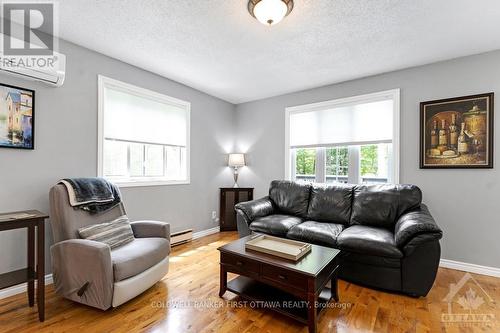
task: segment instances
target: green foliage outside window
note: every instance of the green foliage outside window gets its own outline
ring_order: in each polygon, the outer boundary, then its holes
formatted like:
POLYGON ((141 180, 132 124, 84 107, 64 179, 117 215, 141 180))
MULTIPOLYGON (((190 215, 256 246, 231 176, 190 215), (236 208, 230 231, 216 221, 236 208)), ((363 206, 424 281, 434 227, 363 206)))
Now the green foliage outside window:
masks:
POLYGON ((362 176, 367 175, 378 175, 378 149, 377 145, 368 145, 366 146, 361 146, 360 153, 360 170, 362 176))
POLYGON ((349 161, 348 154, 348 147, 337 147, 335 148, 327 148, 325 152, 326 152, 326 175, 348 176, 348 165, 349 161))
MULTIPOLYGON (((338 147, 334 148, 329 148, 325 149, 326 159, 326 175, 348 176, 349 157, 347 147, 338 147)), ((367 145, 360 147, 360 171, 362 176, 378 174, 378 145, 367 145)), ((316 167, 316 149, 296 149, 296 175, 315 175, 316 167)))
POLYGON ((316 149, 296 149, 296 174, 301 175, 314 175, 315 173, 316 153, 316 149))

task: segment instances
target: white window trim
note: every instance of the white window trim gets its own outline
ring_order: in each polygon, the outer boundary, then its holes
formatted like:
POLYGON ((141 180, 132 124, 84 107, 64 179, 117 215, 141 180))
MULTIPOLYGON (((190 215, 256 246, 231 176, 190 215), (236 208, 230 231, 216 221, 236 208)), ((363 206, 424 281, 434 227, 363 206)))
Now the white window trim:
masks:
POLYGON ((104 145, 104 98, 105 88, 110 88, 138 96, 144 97, 164 103, 173 104, 186 109, 187 113, 186 152, 186 180, 164 180, 161 178, 156 178, 152 177, 147 180, 135 180, 131 179, 126 181, 118 181, 114 183, 120 187, 138 187, 151 186, 174 185, 183 185, 190 184, 190 119, 191 103, 178 99, 150 90, 100 75, 98 75, 98 122, 97 173, 98 177, 104 177, 103 169, 104 153, 103 149, 104 145))
MULTIPOLYGON (((285 108, 285 179, 292 180, 291 161, 290 136, 290 115, 297 113, 312 112, 330 108, 344 107, 358 104, 381 101, 383 100, 392 99, 394 103, 393 114, 393 139, 392 143, 393 149, 394 168, 392 174, 393 183, 400 183, 400 94, 400 88, 390 90, 343 98, 327 101, 290 107, 285 108)), ((341 143, 342 147, 350 144, 348 143, 341 143)), ((314 144, 311 148, 316 147, 314 144)))

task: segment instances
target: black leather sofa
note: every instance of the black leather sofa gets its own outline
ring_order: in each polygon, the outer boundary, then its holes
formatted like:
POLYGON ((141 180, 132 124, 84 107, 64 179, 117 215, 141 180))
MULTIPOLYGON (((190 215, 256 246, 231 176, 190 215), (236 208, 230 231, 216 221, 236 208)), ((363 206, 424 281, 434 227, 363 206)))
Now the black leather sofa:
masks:
POLYGON ((374 288, 404 293, 414 297, 425 296, 433 285, 440 260, 440 247, 439 240, 442 236, 442 232, 435 222, 426 206, 421 203, 422 195, 420 188, 413 185, 367 185, 321 184, 300 183, 288 181, 272 181, 268 197, 236 204, 238 230, 241 237, 248 235, 253 231, 341 249, 342 261, 340 277, 351 282, 374 288))

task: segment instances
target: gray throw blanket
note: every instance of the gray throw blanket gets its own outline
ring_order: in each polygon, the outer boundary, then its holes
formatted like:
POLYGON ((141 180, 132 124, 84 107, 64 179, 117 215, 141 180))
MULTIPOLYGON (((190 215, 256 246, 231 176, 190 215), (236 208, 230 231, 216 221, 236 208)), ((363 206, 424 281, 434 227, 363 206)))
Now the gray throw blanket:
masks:
POLYGON ((121 197, 119 189, 113 184, 102 178, 68 178, 60 181, 60 183, 64 184, 68 191, 69 199, 71 206, 87 211, 92 214, 94 214, 106 211, 121 203, 121 197))

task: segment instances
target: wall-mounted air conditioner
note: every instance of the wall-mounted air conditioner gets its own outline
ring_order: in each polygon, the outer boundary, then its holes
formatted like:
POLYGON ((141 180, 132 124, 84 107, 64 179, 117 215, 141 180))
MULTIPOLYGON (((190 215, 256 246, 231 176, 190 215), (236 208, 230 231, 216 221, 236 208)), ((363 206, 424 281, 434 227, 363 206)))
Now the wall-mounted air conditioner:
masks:
MULTIPOLYGON (((65 78, 66 56, 63 54, 57 52, 53 52, 52 56, 18 56, 0 55, 0 73, 11 74, 21 78, 38 81, 57 87, 62 86, 65 78)), ((0 39, 1 40, 6 37, 2 35, 0 39)))

